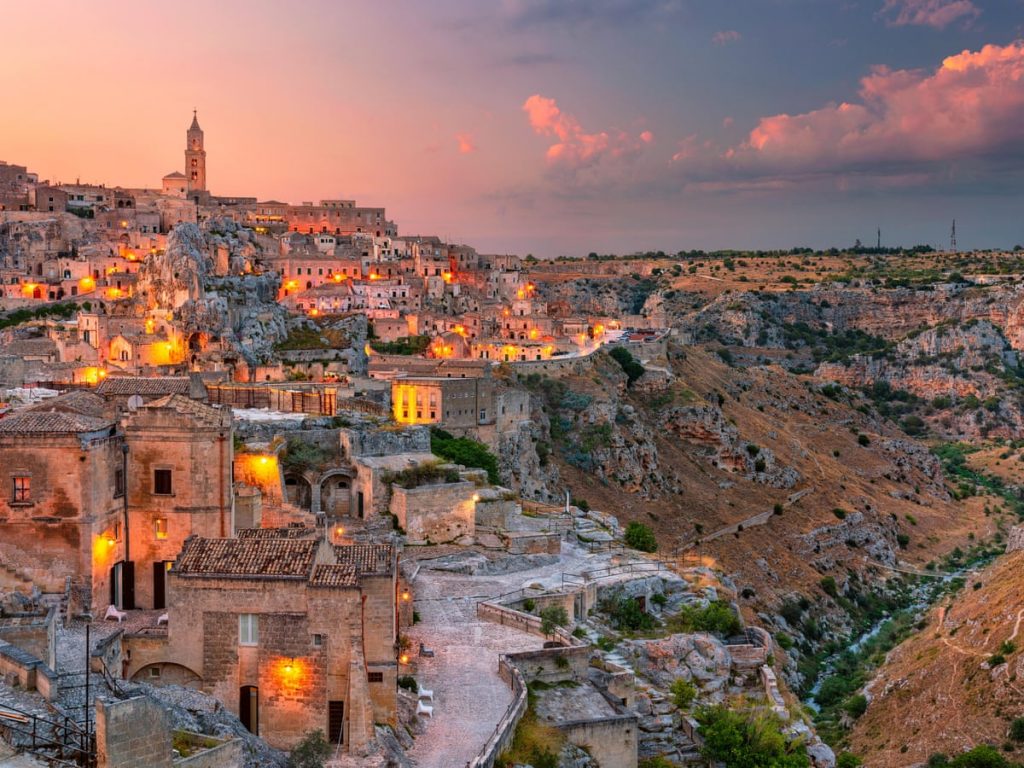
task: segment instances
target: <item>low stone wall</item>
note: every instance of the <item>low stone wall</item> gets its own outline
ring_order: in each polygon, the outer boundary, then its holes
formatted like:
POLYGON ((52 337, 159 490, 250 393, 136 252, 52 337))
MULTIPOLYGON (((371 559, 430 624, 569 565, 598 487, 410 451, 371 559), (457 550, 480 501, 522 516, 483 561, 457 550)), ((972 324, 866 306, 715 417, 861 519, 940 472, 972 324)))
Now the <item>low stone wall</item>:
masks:
POLYGON ((553 378, 570 375, 582 375, 593 368, 593 354, 582 357, 578 356, 561 358, 557 357, 539 361, 529 361, 509 362, 504 364, 510 366, 519 376, 525 376, 535 373, 553 378))
POLYGON ((635 715, 629 714, 592 720, 560 723, 554 725, 566 735, 568 742, 586 749, 598 765, 619 768, 638 768, 638 720, 635 715))
POLYGON ((59 692, 56 674, 42 661, 27 651, 0 640, 0 681, 11 681, 26 690, 37 690, 47 701, 51 701, 59 692))
POLYGON ((496 759, 510 744, 514 736, 516 728, 526 711, 528 705, 527 688, 521 672, 510 661, 507 656, 501 655, 499 659, 499 675, 510 687, 513 693, 513 701, 497 725, 495 731, 475 758, 468 763, 468 768, 493 768, 496 759))
MULTIPOLYGON (((187 757, 176 758, 172 761, 175 768, 238 768, 243 765, 242 741, 238 739, 232 739, 205 749, 187 757)), ((208 736, 179 731, 178 733, 185 733, 206 742, 221 740, 208 736)))
POLYGON ((150 768, 172 768, 172 756, 171 737, 166 715, 159 705, 144 696, 120 701, 110 701, 98 700, 96 706, 96 743, 98 768, 136 768, 141 765, 150 768))
POLYGON ((533 651, 509 654, 508 658, 522 673, 528 684, 537 681, 551 684, 569 681, 581 682, 588 680, 588 671, 591 649, 586 645, 568 647, 550 648, 533 651))
POLYGON ((550 636, 545 634, 541 629, 541 618, 493 603, 482 602, 477 604, 477 616, 482 619, 490 621, 541 637, 547 640, 555 639, 567 646, 583 644, 563 628, 557 627, 550 636))
POLYGON ((471 482, 434 484, 408 489, 393 485, 389 511, 396 516, 399 526, 406 530, 408 544, 442 543, 449 542, 464 536, 472 537, 475 532, 475 505, 473 498, 478 486, 471 482))
POLYGON ((773 670, 767 665, 763 665, 760 669, 761 680, 764 687, 767 698, 771 705, 773 711, 777 714, 788 720, 789 716, 788 709, 779 689, 776 676, 773 670))

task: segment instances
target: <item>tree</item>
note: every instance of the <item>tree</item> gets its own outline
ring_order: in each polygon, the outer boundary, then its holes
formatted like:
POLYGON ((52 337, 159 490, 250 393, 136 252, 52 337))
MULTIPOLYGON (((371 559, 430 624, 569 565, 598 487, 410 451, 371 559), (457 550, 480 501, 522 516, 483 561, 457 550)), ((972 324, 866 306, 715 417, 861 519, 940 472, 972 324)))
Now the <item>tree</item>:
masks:
POLYGON ((431 452, 449 461, 466 467, 484 469, 487 473, 490 484, 497 484, 500 480, 498 469, 497 458, 484 444, 472 439, 463 437, 457 438, 443 430, 435 428, 431 430, 431 452))
POLYGON ((563 627, 567 625, 569 620, 567 612, 563 606, 555 605, 550 605, 541 609, 538 614, 541 621, 541 631, 546 635, 552 635, 557 627, 563 627))
POLYGON ((693 683, 683 678, 677 678, 671 685, 670 690, 675 706, 681 710, 688 708, 697 694, 697 690, 693 683))
POLYGON ((950 768, 1012 768, 1012 764, 992 746, 986 745, 980 745, 952 759, 949 763, 950 768))
POLYGON ((644 374, 645 370, 641 364, 636 360, 626 348, 618 346, 610 350, 609 354, 620 366, 626 374, 628 379, 627 386, 630 386, 644 374))
POLYGON ((322 730, 317 729, 306 733, 304 737, 291 751, 288 760, 288 768, 323 768, 326 760, 331 754, 331 746, 327 741, 322 730))
POLYGON ((722 762, 730 768, 808 768, 810 762, 802 743, 786 741, 778 716, 768 713, 739 713, 720 705, 703 708, 696 715, 704 742, 700 753, 708 760, 722 762))
POLYGON ((657 551, 658 546, 656 538, 653 532, 649 527, 642 523, 634 521, 628 524, 625 532, 624 541, 630 547, 640 551, 652 553, 657 551))

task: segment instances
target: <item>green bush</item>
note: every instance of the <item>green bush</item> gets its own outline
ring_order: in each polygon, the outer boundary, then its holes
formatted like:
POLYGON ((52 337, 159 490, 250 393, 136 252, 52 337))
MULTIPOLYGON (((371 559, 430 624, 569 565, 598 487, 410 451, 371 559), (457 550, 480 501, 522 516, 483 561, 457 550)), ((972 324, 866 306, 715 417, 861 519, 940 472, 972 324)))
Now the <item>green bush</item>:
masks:
POLYGON ((825 576, 819 582, 822 589, 825 593, 834 598, 838 596, 838 586, 833 576, 825 576))
POLYGON ((1018 717, 1011 722, 1009 733, 1010 738, 1019 742, 1024 740, 1024 717, 1018 717))
POLYGON ((626 348, 617 346, 610 350, 609 354, 620 366, 626 374, 628 379, 627 386, 630 386, 644 374, 645 370, 642 366, 631 354, 626 348))
POLYGON ((569 619, 566 609, 562 606, 558 605, 549 605, 539 611, 538 615, 541 620, 541 631, 546 635, 550 635, 554 632, 556 628, 567 626, 569 619))
POLYGON ((855 720, 864 714, 867 708, 868 704, 866 697, 860 693, 851 697, 845 702, 843 707, 847 714, 855 720))
POLYGON ((697 689, 693 683, 682 678, 678 678, 671 684, 670 691, 673 698, 673 702, 678 709, 683 710, 687 709, 697 695, 697 689))
POLYGON ((640 551, 652 553, 657 551, 658 545, 654 534, 651 528, 642 523, 633 521, 628 524, 625 532, 624 541, 630 547, 640 551))
POLYGON ((732 767, 741 768, 807 768, 810 764, 804 745, 798 741, 788 742, 782 731, 782 723, 775 714, 760 712, 738 712, 720 705, 700 709, 696 715, 704 742, 700 753, 707 761, 716 761, 732 767))
POLYGON ((291 750, 288 760, 288 768, 322 768, 332 751, 331 746, 327 741, 322 730, 317 729, 306 733, 303 739, 291 750))
POLYGON ((784 633, 780 632, 775 635, 775 642, 784 650, 789 650, 794 647, 794 642, 790 636, 784 633))
POLYGON ((980 745, 952 759, 949 763, 950 768, 1014 768, 1012 764, 992 746, 986 745, 980 745))
POLYGON ((862 760, 854 754, 847 752, 843 752, 838 756, 837 761, 836 768, 859 768, 862 764, 862 760))
POLYGON ((689 605, 682 608, 679 613, 668 620, 669 628, 675 633, 706 632, 719 634, 727 637, 739 634, 742 630, 742 623, 727 601, 711 601, 707 606, 701 607, 689 605))
POLYGON ((637 600, 626 596, 604 600, 600 606, 601 610, 608 615, 616 629, 627 631, 633 631, 653 629, 657 624, 656 620, 650 615, 644 612, 637 600))
POLYGON ((860 434, 857 439, 859 444, 862 446, 866 446, 870 444, 870 438, 864 434, 860 434))
POLYGON ((527 598, 522 601, 522 607, 525 612, 529 613, 533 613, 536 606, 535 601, 531 598, 527 598))
POLYGON ((469 438, 456 438, 446 431, 435 428, 431 430, 431 452, 453 463, 467 467, 483 469, 487 472, 488 480, 491 484, 498 484, 500 480, 497 459, 484 444, 469 438))

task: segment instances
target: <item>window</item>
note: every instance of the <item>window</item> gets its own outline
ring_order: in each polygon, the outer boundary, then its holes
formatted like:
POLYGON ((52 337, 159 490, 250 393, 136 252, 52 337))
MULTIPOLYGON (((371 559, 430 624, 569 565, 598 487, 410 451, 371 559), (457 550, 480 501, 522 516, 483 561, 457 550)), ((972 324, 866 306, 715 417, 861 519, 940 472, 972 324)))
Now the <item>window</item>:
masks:
POLYGON ((254 614, 239 614, 239 645, 246 646, 254 646, 258 645, 259 636, 258 627, 258 616, 254 614))
POLYGON ((154 521, 154 535, 157 540, 166 540, 168 535, 167 530, 167 518, 156 518, 154 521))
POLYGON ((312 634, 312 645, 317 648, 323 647, 324 642, 324 638, 322 634, 312 634))
POLYGON ((172 469, 154 469, 154 494, 163 495, 172 495, 172 469))
POLYGON ((161 669, 158 667, 151 667, 149 670, 149 676, 152 678, 160 678, 161 674, 161 669))
POLYGON ((368 672, 367 677, 369 683, 383 683, 383 672, 368 672))
POLYGON ((114 475, 114 498, 122 497, 125 492, 124 472, 123 468, 116 468, 114 475))
POLYGON ((13 479, 13 493, 12 500, 16 503, 27 503, 31 501, 31 476, 15 476, 13 479))

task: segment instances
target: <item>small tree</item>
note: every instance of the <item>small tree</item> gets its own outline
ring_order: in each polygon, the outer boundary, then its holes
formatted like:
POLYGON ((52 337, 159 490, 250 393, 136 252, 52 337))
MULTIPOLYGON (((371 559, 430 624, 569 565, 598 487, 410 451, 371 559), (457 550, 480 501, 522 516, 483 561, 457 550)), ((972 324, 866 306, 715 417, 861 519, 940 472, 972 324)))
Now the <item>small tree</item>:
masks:
POLYGON ((636 522, 630 522, 627 526, 624 538, 625 543, 630 547, 640 551, 652 553, 656 551, 658 547, 657 541, 653 532, 649 527, 642 523, 636 522))
POLYGON ((682 710, 688 708, 697 694, 697 690, 693 683, 682 678, 677 678, 671 685, 670 690, 673 698, 673 702, 678 709, 682 710))
POLYGON ((326 760, 331 755, 331 746, 327 741, 322 730, 317 729, 306 733, 304 737, 290 753, 288 760, 288 768, 323 768, 326 760))
POLYGON ((538 615, 541 620, 541 630, 545 635, 549 635, 553 633, 557 627, 563 627, 568 624, 569 618, 565 608, 558 605, 549 605, 539 611, 538 615))

